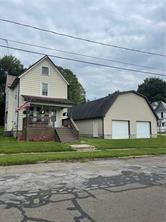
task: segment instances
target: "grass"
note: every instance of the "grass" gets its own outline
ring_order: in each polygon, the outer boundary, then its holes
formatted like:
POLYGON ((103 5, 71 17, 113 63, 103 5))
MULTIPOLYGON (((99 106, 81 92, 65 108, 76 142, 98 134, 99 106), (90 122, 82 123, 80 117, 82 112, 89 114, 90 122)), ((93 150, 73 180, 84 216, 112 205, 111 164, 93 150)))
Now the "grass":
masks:
POLYGON ((162 148, 166 148, 166 136, 158 136, 157 138, 143 139, 129 139, 113 140, 105 139, 87 138, 83 138, 83 140, 86 143, 96 146, 96 148, 101 150, 118 149, 122 149, 135 148, 139 149, 148 148, 157 148, 155 149, 162 148))
POLYGON ((166 154, 166 149, 161 148, 157 149, 153 148, 148 148, 146 149, 141 149, 121 150, 98 151, 94 152, 73 152, 53 153, 47 153, 25 154, 27 155, 21 154, 17 154, 11 155, 9 154, 0 156, 0 165, 4 166, 9 165, 32 164, 39 162, 45 162, 59 160, 63 161, 86 160, 90 159, 91 160, 99 158, 104 158, 121 157, 130 156, 151 155, 155 155, 166 154))
POLYGON ((42 152, 55 152, 68 151, 72 151, 72 150, 69 145, 56 142, 52 141, 48 142, 36 142, 18 141, 11 137, 4 137, 0 136, 0 152, 1 154, 5 154, 24 153, 28 153, 37 152, 35 153, 42 152))
POLYGON ((18 141, 12 137, 4 137, 3 134, 3 129, 4 128, 0 127, 0 154, 7 154, 26 153, 31 153, 36 152, 34 153, 45 152, 55 152, 68 151, 72 151, 71 147, 67 144, 63 144, 56 142, 52 141, 46 142, 36 142, 18 141))
POLYGON ((158 136, 157 138, 145 139, 136 139, 114 140, 87 138, 82 138, 81 141, 82 142, 96 146, 97 150, 96 152, 78 152, 74 151, 70 148, 69 144, 61 144, 53 141, 49 142, 28 142, 24 141, 20 142, 16 141, 13 137, 4 137, 2 132, 4 131, 0 127, 0 166, 12 165, 27 164, 31 164, 39 162, 45 162, 58 160, 63 161, 73 161, 102 158, 122 157, 129 156, 152 155, 157 155, 166 154, 166 136, 158 136))
POLYGON ((1 125, 0 127, 0 136, 2 136, 4 131, 4 129, 1 125))

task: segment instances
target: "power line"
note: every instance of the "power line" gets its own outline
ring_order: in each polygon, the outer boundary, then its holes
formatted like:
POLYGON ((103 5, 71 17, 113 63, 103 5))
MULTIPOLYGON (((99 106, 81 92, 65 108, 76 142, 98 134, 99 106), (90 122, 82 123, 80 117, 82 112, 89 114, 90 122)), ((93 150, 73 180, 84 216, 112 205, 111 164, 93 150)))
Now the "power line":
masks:
MULTIPOLYGON (((76 62, 92 65, 104 67, 114 69, 129 71, 140 73, 142 73, 151 75, 164 76, 165 78, 166 74, 152 72, 148 71, 144 71, 127 68, 124 68, 116 66, 107 65, 99 63, 84 61, 85 60, 81 60, 65 57, 53 55, 49 54, 51 55, 48 55, 48 56, 60 59, 76 62)), ((11 49, 20 51, 34 54, 41 55, 45 55, 44 53, 28 50, 23 49, 14 47, 10 47, 9 45, 8 49, 9 48, 11 49)), ((4 48, 8 48, 7 47, 7 46, 1 45, 0 46, 0 47, 4 48)))
POLYGON ((71 52, 67 51, 54 48, 47 47, 39 45, 29 43, 20 41, 13 40, 5 38, 0 37, 1 40, 7 41, 20 44, 24 45, 31 46, 39 48, 51 50, 63 53, 79 56, 90 58, 106 61, 108 61, 122 64, 126 65, 139 67, 143 68, 154 69, 158 69, 154 67, 140 65, 133 63, 124 62, 119 60, 114 60, 106 58, 93 56, 88 55, 74 52, 71 52))
POLYGON ((121 46, 117 45, 111 44, 106 43, 93 40, 92 40, 85 38, 71 35, 54 31, 52 30, 46 29, 31 25, 18 22, 6 19, 4 19, 0 18, 0 22, 1 21, 14 24, 21 26, 22 26, 34 29, 41 31, 42 31, 65 37, 74 39, 83 41, 100 45, 105 46, 111 47, 119 49, 128 50, 126 51, 131 51, 144 54, 153 55, 157 56, 166 57, 166 54, 155 53, 153 52, 142 50, 126 47, 121 46))

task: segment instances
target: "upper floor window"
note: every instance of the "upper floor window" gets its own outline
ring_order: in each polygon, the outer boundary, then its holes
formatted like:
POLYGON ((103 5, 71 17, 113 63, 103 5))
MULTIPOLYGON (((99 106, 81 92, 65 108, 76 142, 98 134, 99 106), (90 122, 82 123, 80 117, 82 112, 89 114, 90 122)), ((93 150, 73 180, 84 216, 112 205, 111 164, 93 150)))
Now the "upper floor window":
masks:
POLYGON ((46 83, 42 83, 42 95, 44 96, 48 96, 48 84, 46 83))
POLYGON ((49 75, 49 68, 45 66, 42 66, 42 75, 49 75))
POLYGON ((161 112, 161 118, 163 118, 163 112, 161 112))

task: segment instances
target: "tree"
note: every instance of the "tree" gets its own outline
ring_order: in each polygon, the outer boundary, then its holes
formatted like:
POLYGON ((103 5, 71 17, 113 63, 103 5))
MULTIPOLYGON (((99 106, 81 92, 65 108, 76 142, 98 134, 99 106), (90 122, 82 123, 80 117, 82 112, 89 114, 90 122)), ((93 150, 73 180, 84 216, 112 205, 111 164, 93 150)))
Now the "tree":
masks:
POLYGON ((11 56, 5 56, 2 58, 0 58, 0 125, 2 125, 4 121, 4 114, 5 102, 4 100, 5 92, 6 74, 9 73, 11 75, 17 76, 17 75, 21 74, 24 70, 23 66, 19 60, 15 57, 10 55, 11 56))
POLYGON ((86 101, 86 93, 84 89, 80 83, 79 82, 76 76, 72 71, 68 69, 64 69, 61 67, 57 67, 58 69, 66 80, 68 81, 70 85, 69 88, 69 98, 74 104, 78 104, 82 103, 86 101))
POLYGON ((162 101, 166 102, 166 81, 163 80, 158 78, 146 78, 142 84, 138 85, 138 87, 137 92, 142 94, 148 98, 150 102, 158 101, 162 101))

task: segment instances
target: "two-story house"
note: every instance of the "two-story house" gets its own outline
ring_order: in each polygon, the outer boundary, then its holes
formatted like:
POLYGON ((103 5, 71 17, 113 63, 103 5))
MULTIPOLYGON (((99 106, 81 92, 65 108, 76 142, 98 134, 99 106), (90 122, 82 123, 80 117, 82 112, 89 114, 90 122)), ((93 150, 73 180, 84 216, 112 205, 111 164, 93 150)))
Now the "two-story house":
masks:
POLYGON ((39 60, 27 69, 27 70, 17 77, 7 75, 6 88, 6 96, 5 119, 5 133, 9 135, 10 134, 19 139, 32 140, 52 140, 54 139, 61 142, 67 142, 76 139, 78 136, 78 130, 73 120, 67 116, 67 109, 72 107, 72 103, 68 98, 68 90, 69 84, 66 80, 58 70, 56 66, 53 62, 48 56, 45 56, 39 60))
POLYGON ((159 102, 153 102, 152 105, 153 108, 158 117, 159 121, 158 119, 158 131, 159 133, 166 132, 166 103, 162 101, 157 101, 159 102))

